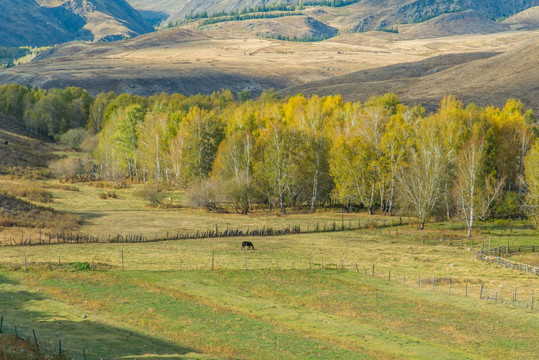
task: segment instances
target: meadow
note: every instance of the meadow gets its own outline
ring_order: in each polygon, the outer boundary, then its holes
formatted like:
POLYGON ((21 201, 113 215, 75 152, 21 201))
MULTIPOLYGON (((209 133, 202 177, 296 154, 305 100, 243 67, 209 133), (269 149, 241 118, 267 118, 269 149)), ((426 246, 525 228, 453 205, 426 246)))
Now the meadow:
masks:
MULTIPOLYGON (((33 328, 44 348, 56 350, 60 339, 68 357, 92 359, 272 359, 276 358, 327 359, 479 359, 534 358, 539 350, 535 335, 539 329, 538 308, 531 309, 531 293, 537 290, 537 275, 504 268, 475 259, 475 252, 487 246, 537 244, 537 232, 525 221, 495 221, 478 224, 472 240, 465 238, 465 226, 459 222, 430 223, 423 232, 417 231, 414 219, 343 213, 336 209, 311 213, 297 210, 286 216, 260 210, 246 216, 229 213, 220 214, 178 206, 154 209, 135 196, 137 185, 122 189, 106 189, 80 183, 65 187, 49 181, 40 185, 53 195, 49 206, 62 212, 79 215, 84 221, 80 233, 167 233, 218 227, 307 226, 357 223, 379 224, 364 229, 264 237, 234 237, 125 244, 63 244, 32 246, 1 246, 0 251, 0 316, 4 317, 4 330, 17 326, 19 333, 30 335, 33 328), (242 252, 240 243, 245 240, 253 241, 256 250, 242 252), (102 199, 99 194, 106 191, 116 191, 117 198, 102 199)), ((537 262, 537 252, 513 256, 520 261, 537 262)), ((169 192, 174 206, 182 203, 182 192, 169 192)), ((14 230, 0 232, 0 237, 14 230)))

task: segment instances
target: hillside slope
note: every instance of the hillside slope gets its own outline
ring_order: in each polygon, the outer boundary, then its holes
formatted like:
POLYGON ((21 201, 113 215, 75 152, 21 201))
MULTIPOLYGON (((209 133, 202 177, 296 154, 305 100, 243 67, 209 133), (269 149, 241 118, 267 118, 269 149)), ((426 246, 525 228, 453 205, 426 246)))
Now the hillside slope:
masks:
POLYGON ((44 168, 48 167, 48 162, 54 158, 51 147, 42 141, 29 137, 27 132, 4 115, 0 115, 0 159, 2 159, 0 163, 0 174, 25 172, 29 169, 44 168))
MULTIPOLYGON (((443 14, 473 10, 479 14, 490 19, 497 19, 504 18, 531 7, 534 0, 390 0, 362 0, 332 11, 328 11, 331 15, 323 19, 336 22, 328 25, 334 26, 338 24, 343 26, 343 30, 359 32, 374 30, 378 28, 384 28, 399 24, 423 22, 443 14)), ((133 0, 128 0, 135 8, 145 11, 153 11, 169 15, 168 22, 175 22, 183 19, 187 16, 205 12, 209 15, 219 13, 229 13, 251 8, 284 4, 299 4, 301 0, 155 0, 151 1, 133 0)), ((319 1, 302 0, 301 2, 308 8, 319 1)), ((315 5, 324 9, 332 9, 326 6, 315 5)))
POLYGON ((355 32, 361 32, 373 30, 380 28, 391 28, 399 24, 421 23, 444 14, 456 13, 468 10, 474 10, 477 14, 490 19, 497 19, 504 18, 531 7, 534 1, 530 0, 483 0, 479 1, 473 0, 388 0, 384 1, 374 0, 364 0, 359 3, 360 11, 350 17, 350 21, 355 18, 356 22, 350 29, 355 32))
POLYGON ((42 46, 58 44, 74 40, 111 41, 135 36, 153 31, 152 27, 124 0, 19 0, 15 1, 5 0, 0 0, 0 46, 42 46))
POLYGON ((408 38, 418 38, 450 36, 454 35, 471 34, 484 34, 505 31, 510 29, 509 25, 496 22, 484 16, 473 10, 468 10, 463 12, 444 14, 422 23, 417 24, 407 28, 403 31, 398 31, 408 38))
POLYGON ((519 13, 514 15, 503 21, 503 24, 507 25, 516 30, 530 30, 539 29, 539 6, 535 6, 535 7, 525 10, 519 13))
POLYGON ((403 102, 420 103, 430 109, 435 109, 443 96, 453 94, 465 102, 473 102, 483 105, 491 105, 502 106, 508 98, 517 98, 539 113, 539 71, 537 71, 537 60, 539 56, 539 39, 535 38, 514 50, 499 54, 485 53, 454 55, 435 57, 419 62, 402 64, 357 72, 323 81, 317 81, 287 89, 281 94, 288 95, 299 93, 325 95, 342 94, 346 100, 366 100, 370 97, 388 92, 395 92, 403 102))

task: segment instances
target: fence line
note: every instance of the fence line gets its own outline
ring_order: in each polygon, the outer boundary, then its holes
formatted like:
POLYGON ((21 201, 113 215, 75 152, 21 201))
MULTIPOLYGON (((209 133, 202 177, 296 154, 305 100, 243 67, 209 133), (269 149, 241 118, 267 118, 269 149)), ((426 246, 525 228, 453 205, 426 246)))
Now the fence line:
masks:
MULTIPOLYGON (((8 239, 4 234, 2 245, 7 246, 24 246, 62 244, 105 243, 135 243, 158 242, 174 240, 181 240, 234 237, 256 237, 279 236, 291 234, 306 234, 368 229, 378 230, 381 234, 383 228, 387 228, 392 236, 392 228, 395 227, 395 235, 399 237, 398 226, 409 224, 401 221, 403 219, 387 221, 367 220, 362 222, 360 218, 356 221, 343 219, 339 222, 335 221, 331 222, 302 225, 289 225, 278 228, 267 226, 257 227, 252 229, 248 226, 246 230, 242 230, 238 227, 232 228, 227 225, 225 230, 220 229, 216 223, 215 229, 198 230, 194 232, 167 232, 166 236, 160 236, 156 233, 154 237, 139 233, 135 234, 99 235, 95 235, 67 232, 45 234, 40 230, 38 238, 31 236, 25 237, 23 231, 18 237, 10 234, 8 239)), ((401 237, 405 234, 401 232, 401 237)))
MULTIPOLYGON (((11 325, 5 321, 4 316, 0 316, 0 336, 5 334, 15 336, 26 342, 35 349, 36 353, 53 357, 59 356, 63 355, 66 359, 72 357, 67 355, 62 345, 62 341, 61 337, 54 341, 49 338, 42 338, 37 330, 22 326, 11 325)), ((82 353, 86 360, 86 349, 82 349, 82 353)), ((8 352, 11 350, 6 348, 3 352, 8 352)), ((18 349, 14 350, 19 353, 18 349)), ((57 358, 63 358, 62 356, 57 358)))
MULTIPOLYGON (((503 300, 497 289, 487 289, 484 282, 480 280, 462 279, 451 277, 443 277, 432 275, 427 276, 417 275, 417 280, 406 274, 397 274, 390 269, 379 268, 374 262, 362 266, 356 262, 346 263, 343 258, 336 262, 329 262, 323 258, 318 259, 310 258, 304 262, 305 267, 298 266, 297 260, 291 262, 287 267, 284 262, 273 259, 259 260, 251 259, 247 256, 247 252, 243 250, 240 257, 232 268, 229 260, 225 262, 219 262, 213 250, 208 257, 208 262, 205 267, 198 259, 190 264, 185 261, 185 257, 180 257, 179 261, 173 269, 179 269, 179 271, 229 271, 268 270, 296 270, 300 269, 313 271, 332 270, 345 270, 375 278, 384 279, 390 282, 397 282, 408 285, 415 285, 419 287, 432 288, 432 292, 441 288, 450 295, 460 291, 467 297, 471 291, 470 286, 480 284, 479 299, 499 303, 528 307, 534 310, 534 293, 532 289, 530 301, 518 300, 516 286, 510 301, 507 297, 503 300)), ((97 270, 87 262, 88 267, 78 267, 77 270, 97 270)), ((126 268, 118 263, 117 269, 122 271, 126 268)), ((137 263, 131 270, 139 270, 137 263)), ((85 263, 72 263, 78 265, 85 263)))
POLYGON ((503 254, 507 256, 520 253, 536 252, 536 250, 539 250, 539 246, 533 245, 519 245, 514 247, 506 246, 500 246, 489 249, 483 249, 476 253, 476 258, 483 261, 500 265, 507 268, 515 269, 519 271, 528 272, 539 276, 539 267, 533 266, 519 262, 513 261, 509 259, 502 257, 503 254))

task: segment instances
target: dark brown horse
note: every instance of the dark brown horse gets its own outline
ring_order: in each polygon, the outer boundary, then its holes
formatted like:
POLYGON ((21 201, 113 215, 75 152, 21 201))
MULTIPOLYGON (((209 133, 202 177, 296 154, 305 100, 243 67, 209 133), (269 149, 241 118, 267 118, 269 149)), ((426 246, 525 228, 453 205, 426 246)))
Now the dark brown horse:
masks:
POLYGON ((242 244, 242 249, 241 247, 242 251, 246 246, 248 249, 255 250, 253 243, 249 241, 243 241, 242 244))

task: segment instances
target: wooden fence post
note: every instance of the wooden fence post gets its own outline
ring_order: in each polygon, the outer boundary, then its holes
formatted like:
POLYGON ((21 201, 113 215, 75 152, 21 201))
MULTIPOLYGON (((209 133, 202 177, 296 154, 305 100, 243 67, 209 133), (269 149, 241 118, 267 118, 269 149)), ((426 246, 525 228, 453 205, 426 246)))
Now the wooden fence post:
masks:
POLYGON ((435 284, 435 275, 433 275, 432 284, 432 289, 434 292, 435 284))
POLYGON ((27 272, 27 259, 25 256, 24 261, 25 272, 27 272))
POLYGON ((449 278, 449 295, 451 295, 451 290, 452 280, 453 279, 449 278))
POLYGON ((465 285, 465 295, 467 298, 468 294, 468 280, 466 280, 465 285))
POLYGON ((391 270, 389 270, 388 275, 388 281, 391 281, 391 270))
POLYGON ((247 269, 247 264, 246 255, 245 248, 243 249, 244 257, 244 265, 246 271, 247 269))
POLYGON ((480 295, 479 299, 482 299, 482 296, 484 284, 482 282, 481 285, 480 295))
POLYGON ((34 339, 37 351, 39 352, 39 346, 36 334, 34 329, 32 329, 34 339))

